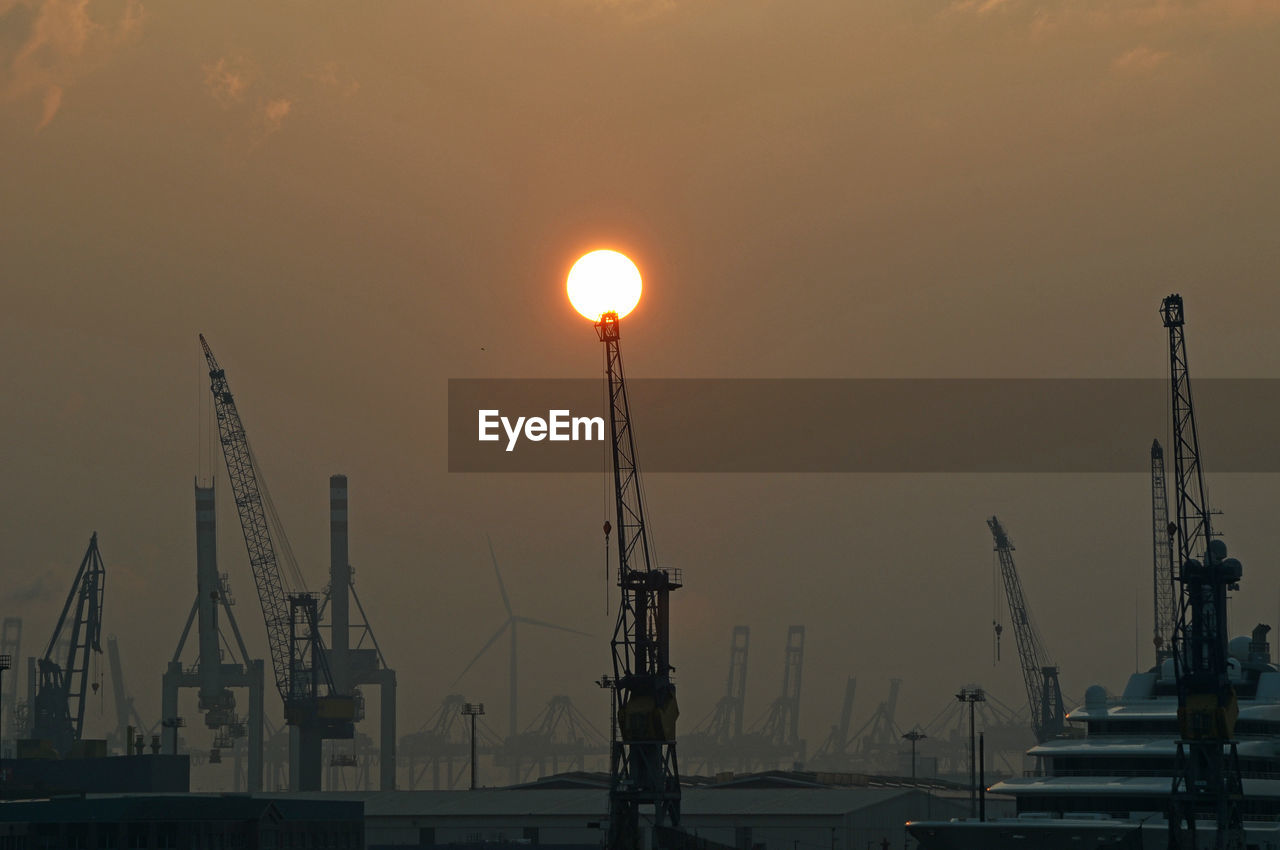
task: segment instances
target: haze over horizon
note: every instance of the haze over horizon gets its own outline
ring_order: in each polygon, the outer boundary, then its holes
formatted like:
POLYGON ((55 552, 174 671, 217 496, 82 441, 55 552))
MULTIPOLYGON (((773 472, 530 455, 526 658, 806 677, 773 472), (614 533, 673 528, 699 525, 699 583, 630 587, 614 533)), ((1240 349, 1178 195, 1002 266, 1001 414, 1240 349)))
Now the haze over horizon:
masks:
MULTIPOLYGON (((493 652, 453 689, 449 684, 505 616, 484 543, 491 537, 517 612, 595 634, 594 639, 531 631, 522 637, 521 725, 554 694, 565 693, 604 730, 608 711, 594 680, 610 666, 600 523, 607 515, 604 475, 449 475, 446 464, 446 383, 449 378, 600 377, 600 343, 563 294, 566 270, 588 248, 616 247, 640 265, 646 294, 624 324, 628 377, 1156 377, 1168 369, 1159 298, 1185 295, 1192 377, 1280 377, 1276 343, 1280 108, 1280 3, 1275 0, 914 0, 852 4, 806 0, 518 0, 161 4, 138 0, 0 0, 0 150, 8 166, 0 206, 0 353, 7 488, 0 498, 1 613, 24 617, 24 655, 42 651, 92 530, 107 564, 105 631, 119 635, 128 679, 144 719, 159 714, 159 683, 194 594, 193 478, 222 467, 207 431, 209 385, 195 336, 205 332, 226 373, 311 589, 327 581, 327 476, 350 475, 351 549, 358 590, 400 685, 400 734, 415 730, 454 689, 488 705, 493 726, 505 730, 505 654, 493 652)), ((673 651, 685 732, 709 711, 723 690, 731 626, 752 625, 748 722, 778 694, 786 625, 808 626, 802 731, 813 749, 836 718, 846 675, 859 677, 855 724, 903 677, 898 725, 926 724, 968 682, 1020 707, 1023 695, 1007 621, 1002 663, 992 668, 993 557, 986 516, 1006 523, 1033 613, 1072 698, 1097 682, 1114 691, 1150 656, 1150 485, 1146 475, 670 475, 645 476, 650 521, 663 564, 683 568, 686 585, 674 598, 673 651)), ((1278 482, 1270 475, 1212 475, 1215 446, 1205 438, 1209 497, 1245 574, 1230 615, 1234 634, 1280 617, 1280 581, 1267 569, 1278 482)), ((265 655, 264 630, 224 476, 220 478, 220 554, 250 646, 265 655)), ((643 471, 645 422, 660 411, 634 410, 643 471)), ((1202 428, 1233 411, 1200 409, 1202 428)), ((112 723, 106 691, 96 721, 112 723)))

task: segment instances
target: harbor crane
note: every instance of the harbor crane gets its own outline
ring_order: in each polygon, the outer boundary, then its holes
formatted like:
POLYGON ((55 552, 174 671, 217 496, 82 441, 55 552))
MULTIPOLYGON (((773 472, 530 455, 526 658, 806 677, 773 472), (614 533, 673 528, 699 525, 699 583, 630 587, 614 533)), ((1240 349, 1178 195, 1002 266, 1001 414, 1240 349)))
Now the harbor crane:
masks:
POLYGON ((1173 547, 1177 526, 1169 524, 1167 490, 1163 449, 1158 440, 1154 440, 1151 449, 1151 476, 1153 519, 1153 642, 1155 650, 1157 671, 1173 654, 1172 639, 1179 608, 1175 596, 1176 578, 1173 570, 1173 547))
POLYGON ((196 578, 195 598, 176 648, 162 678, 162 718, 171 721, 178 716, 179 692, 182 688, 198 690, 198 704, 206 725, 214 734, 210 756, 221 758, 220 749, 234 746, 237 739, 247 738, 248 756, 246 783, 250 792, 263 790, 264 702, 265 678, 263 659, 251 659, 233 612, 234 601, 227 575, 218 571, 215 487, 211 481, 208 487, 195 483, 196 578), (196 663, 184 667, 182 658, 193 624, 196 628, 196 663), (232 687, 248 691, 248 716, 237 715, 237 704, 232 687))
POLYGON ((750 629, 747 625, 733 626, 730 649, 730 662, 725 694, 718 699, 712 711, 691 734, 686 735, 686 753, 696 753, 695 762, 704 770, 731 768, 745 769, 747 761, 744 752, 744 721, 745 695, 750 629))
POLYGON ((264 503, 264 489, 224 370, 218 364, 203 334, 199 338, 208 367, 221 447, 233 492, 252 572, 264 616, 275 683, 284 705, 286 723, 296 731, 296 745, 291 759, 290 784, 295 791, 320 791, 322 776, 322 742, 326 739, 353 739, 357 700, 336 688, 319 631, 317 597, 305 592, 286 593, 264 503))
POLYGON ((881 770, 886 768, 886 754, 895 761, 902 732, 896 725, 896 711, 902 680, 898 678, 891 678, 888 696, 886 700, 880 703, 870 717, 852 737, 852 741, 856 742, 855 753, 865 763, 874 764, 879 763, 881 770))
POLYGON ((73 756, 76 745, 83 737, 87 690, 90 686, 90 665, 93 653, 102 654, 101 637, 103 597, 105 570, 94 531, 79 567, 44 655, 38 662, 38 684, 33 707, 33 738, 49 742, 55 752, 62 757, 73 756), (64 640, 66 648, 66 658, 57 657, 64 640))
POLYGON ((793 625, 788 628, 784 657, 784 668, 781 694, 772 703, 758 734, 762 757, 761 766, 767 769, 780 762, 786 762, 788 768, 804 761, 806 752, 806 742, 799 737, 799 711, 804 657, 805 625, 793 625))
POLYGON ((609 823, 606 844, 609 850, 635 850, 641 846, 641 806, 652 806, 655 842, 660 844, 680 822, 681 793, 676 748, 676 722, 678 714, 669 639, 669 594, 683 585, 680 570, 656 569, 646 524, 636 448, 620 351, 620 319, 639 299, 640 285, 639 273, 625 256, 609 251, 595 251, 581 258, 569 275, 569 295, 576 309, 592 321, 604 348, 610 428, 616 528, 605 525, 606 536, 615 529, 618 555, 617 578, 621 601, 612 641, 613 673, 599 682, 611 690, 615 728, 610 757, 609 823), (574 296, 583 284, 608 300, 589 306, 574 296), (634 285, 634 299, 628 305, 617 302, 625 285, 634 285))
POLYGON ((850 757, 848 750, 852 713, 857 682, 855 677, 849 676, 847 681, 838 722, 831 727, 827 736, 814 753, 810 763, 812 767, 836 770, 847 768, 850 757))
POLYGON ((1041 743, 1064 733, 1066 711, 1058 677, 1058 667, 1053 664, 1033 623, 1013 559, 1014 547, 997 517, 993 516, 986 521, 992 533, 1014 632, 1036 740, 1041 743))
POLYGON ((1243 572, 1240 561, 1228 557, 1225 543, 1214 537, 1206 493, 1188 366, 1183 298, 1175 293, 1163 299, 1160 311, 1169 344, 1177 549, 1178 615, 1171 637, 1178 702, 1179 739, 1177 745, 1169 817, 1168 846, 1171 850, 1198 848, 1197 816, 1209 812, 1216 822, 1215 850, 1243 850, 1245 842, 1241 810, 1243 783, 1234 734, 1238 708, 1236 694, 1228 674, 1227 591, 1237 587, 1243 572))

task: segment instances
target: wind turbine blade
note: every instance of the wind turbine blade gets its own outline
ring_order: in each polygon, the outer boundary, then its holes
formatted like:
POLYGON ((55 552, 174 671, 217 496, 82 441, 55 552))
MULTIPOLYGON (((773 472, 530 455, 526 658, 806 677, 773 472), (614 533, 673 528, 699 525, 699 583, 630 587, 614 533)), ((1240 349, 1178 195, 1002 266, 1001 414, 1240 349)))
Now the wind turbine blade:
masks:
POLYGON ((486 536, 487 541, 492 563, 494 568, 503 602, 509 617, 514 617, 514 613, 501 576, 500 571, 492 543, 491 538, 486 536))
POLYGON ((535 619, 521 616, 511 618, 513 621, 561 631, 583 636, 594 637, 592 634, 574 629, 535 619))
POLYGON ((513 626, 513 619, 507 619, 483 646, 451 684, 450 687, 455 686, 472 667, 496 641, 500 638, 507 628, 513 626))

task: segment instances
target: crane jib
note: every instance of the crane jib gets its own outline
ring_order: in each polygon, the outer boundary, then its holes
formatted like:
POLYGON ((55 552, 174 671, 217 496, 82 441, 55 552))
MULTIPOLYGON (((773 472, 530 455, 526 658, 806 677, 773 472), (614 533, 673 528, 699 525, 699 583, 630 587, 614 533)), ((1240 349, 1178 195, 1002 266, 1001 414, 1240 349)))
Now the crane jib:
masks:
MULTIPOLYGON (((287 707, 296 703, 291 683, 297 665, 293 656, 293 606, 286 595, 257 472, 242 421, 227 382, 225 371, 218 364, 205 338, 201 334, 200 341, 208 366, 221 447, 232 489, 253 577, 264 617, 276 686, 287 707)), ((306 624, 312 632, 310 638, 313 654, 320 658, 316 675, 323 673, 324 682, 332 693, 332 683, 316 629, 314 614, 306 624)))

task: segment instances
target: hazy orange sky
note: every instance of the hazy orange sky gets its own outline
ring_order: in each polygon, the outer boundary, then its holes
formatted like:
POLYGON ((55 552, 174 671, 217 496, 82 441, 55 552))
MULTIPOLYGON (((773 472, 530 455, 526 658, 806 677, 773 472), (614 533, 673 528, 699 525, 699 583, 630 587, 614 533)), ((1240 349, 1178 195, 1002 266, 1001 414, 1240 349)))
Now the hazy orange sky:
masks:
MULTIPOLYGON (((197 423, 209 392, 195 337, 204 331, 226 370, 296 550, 317 589, 327 566, 327 475, 349 474, 356 582, 400 683, 401 732, 416 730, 503 616, 483 539, 491 535, 519 613, 596 633, 596 640, 528 633, 521 723, 553 694, 566 692, 604 728, 607 708, 592 681, 609 667, 600 530, 605 483, 597 476, 448 475, 444 432, 449 377, 582 377, 600 373, 599 342, 563 296, 563 273, 589 247, 617 247, 638 261, 647 292, 623 332, 629 375, 653 377, 1161 377, 1168 357, 1156 307, 1171 290, 1186 296, 1192 369, 1197 376, 1278 377, 1279 252, 1280 4, 1277 0, 579 0, 157 3, 152 0, 0 0, 0 328, 2 613, 26 618, 24 655, 42 649, 90 532, 97 529, 109 573, 105 611, 145 718, 159 713, 159 680, 194 594, 192 477, 198 472, 197 423)), ((1021 705, 1017 668, 991 665, 992 554, 984 517, 998 513, 1013 537, 1029 600, 1072 695, 1097 681, 1117 690, 1134 665, 1134 604, 1144 664, 1149 653, 1150 498, 1145 476, 664 476, 647 478, 651 522, 664 564, 685 568, 673 635, 686 730, 707 712, 723 686, 731 625, 753 625, 748 720, 778 693, 786 624, 809 626, 802 729, 815 747, 836 715, 845 675, 860 677, 855 718, 868 716, 893 675, 905 678, 898 724, 926 723, 968 681, 1021 705)), ((1274 476, 1211 477, 1210 498, 1245 572, 1234 630, 1278 616, 1280 585, 1270 567, 1279 494, 1274 476)), ((223 482, 220 553, 250 638, 266 648, 239 532, 223 482)), ((504 655, 497 654, 457 686, 505 728, 504 655)))

